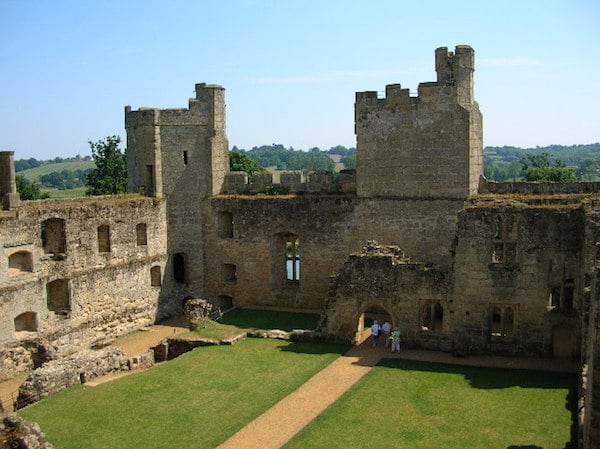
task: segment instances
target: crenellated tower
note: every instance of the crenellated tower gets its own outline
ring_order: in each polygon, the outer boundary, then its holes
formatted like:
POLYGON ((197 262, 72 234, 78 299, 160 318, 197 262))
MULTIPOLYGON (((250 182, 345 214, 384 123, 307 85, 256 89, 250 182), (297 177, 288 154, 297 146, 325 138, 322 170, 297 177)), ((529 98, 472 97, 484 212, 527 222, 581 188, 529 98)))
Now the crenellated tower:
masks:
POLYGON ((482 117, 473 95, 474 49, 468 46, 457 46, 453 53, 444 47, 435 50, 437 81, 418 84, 418 96, 411 96, 408 90, 398 84, 386 85, 385 98, 379 98, 377 92, 357 92, 355 106, 355 131, 357 138, 357 195, 364 197, 389 196, 393 197, 463 199, 478 192, 479 177, 483 174, 482 133, 482 117))
POLYGON ((185 196, 193 195, 210 196, 221 192, 224 177, 229 165, 228 146, 225 130, 225 108, 224 87, 200 83, 195 86, 196 97, 189 100, 189 109, 171 109, 141 108, 133 112, 130 106, 125 106, 125 125, 127 133, 128 173, 129 181, 128 188, 130 192, 141 192, 149 196, 172 197, 181 194, 185 196))
POLYGON ((225 108, 224 87, 200 83, 195 86, 195 98, 190 99, 188 109, 168 109, 144 108, 134 111, 128 105, 125 109, 125 125, 127 133, 128 191, 166 199, 169 261, 164 278, 167 284, 163 289, 166 296, 161 301, 161 306, 175 310, 180 306, 181 299, 187 296, 201 296, 203 292, 204 242, 205 205, 210 197, 221 193, 225 176, 229 169, 228 143, 225 131, 225 108))

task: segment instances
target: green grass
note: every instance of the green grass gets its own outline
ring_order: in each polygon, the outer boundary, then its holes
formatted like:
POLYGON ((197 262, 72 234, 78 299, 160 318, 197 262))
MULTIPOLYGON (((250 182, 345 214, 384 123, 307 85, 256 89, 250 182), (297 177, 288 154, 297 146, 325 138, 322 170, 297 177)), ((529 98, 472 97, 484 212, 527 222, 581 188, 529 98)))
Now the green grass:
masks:
POLYGON ((51 199, 62 199, 79 198, 85 196, 86 186, 72 189, 67 189, 63 190, 46 188, 41 188, 41 191, 49 193, 51 199))
POLYGON ((95 163, 92 161, 85 161, 74 161, 55 163, 49 163, 33 168, 17 172, 16 174, 22 175, 29 180, 33 182, 38 181, 41 176, 54 172, 59 172, 63 170, 70 170, 72 171, 80 169, 84 170, 90 168, 95 168, 95 163))
POLYGON ((571 411, 566 408, 574 379, 567 375, 499 369, 486 369, 401 360, 384 360, 347 393, 285 445, 284 449, 337 448, 369 448, 374 447, 424 449, 484 449, 529 448, 562 449, 570 439, 571 411))
POLYGON ((163 449, 167 448, 190 449, 214 448, 299 386, 345 351, 347 347, 338 345, 293 343, 276 340, 248 339, 236 345, 199 348, 167 363, 162 364, 140 373, 94 387, 80 386, 71 388, 20 411, 25 418, 39 423, 50 442, 60 449, 120 449, 126 447, 163 449))
POLYGON ((318 323, 319 318, 319 314, 309 313, 286 312, 262 310, 239 309, 235 309, 221 317, 222 324, 233 325, 243 329, 261 329, 265 330, 276 329, 287 331, 291 331, 295 329, 304 329, 311 330, 315 328, 318 323))

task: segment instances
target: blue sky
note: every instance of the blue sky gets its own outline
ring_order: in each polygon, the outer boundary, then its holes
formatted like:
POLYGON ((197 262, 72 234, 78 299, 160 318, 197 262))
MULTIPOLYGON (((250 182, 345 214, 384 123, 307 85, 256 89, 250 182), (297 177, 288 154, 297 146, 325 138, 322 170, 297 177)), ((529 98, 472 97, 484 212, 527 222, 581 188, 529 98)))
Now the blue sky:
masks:
POLYGON ((0 149, 15 151, 15 159, 34 157, 40 159, 90 154, 88 143, 115 134, 125 137, 123 107, 186 107, 197 82, 219 84, 226 88, 227 132, 230 144, 243 148, 274 143, 305 150, 315 146, 325 150, 334 145, 355 146, 353 106, 355 91, 384 90, 386 84, 399 83, 415 92, 420 82, 435 81, 434 48, 468 44, 476 50, 475 96, 484 115, 484 145, 541 146, 555 144, 591 143, 600 141, 600 2, 596 0, 413 1, 259 0, 164 1, 0 0, 0 47, 2 66, 0 73, 0 149))

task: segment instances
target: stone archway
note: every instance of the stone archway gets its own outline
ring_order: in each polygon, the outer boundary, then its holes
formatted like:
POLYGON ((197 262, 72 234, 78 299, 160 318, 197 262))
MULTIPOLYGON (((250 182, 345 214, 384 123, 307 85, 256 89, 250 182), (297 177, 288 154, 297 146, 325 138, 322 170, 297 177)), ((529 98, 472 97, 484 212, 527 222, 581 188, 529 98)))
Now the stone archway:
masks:
POLYGON ((376 319, 381 326, 387 319, 393 326, 394 324, 392 315, 380 304, 369 304, 361 310, 358 316, 356 334, 354 340, 356 344, 361 344, 370 337, 371 334, 370 327, 376 319))

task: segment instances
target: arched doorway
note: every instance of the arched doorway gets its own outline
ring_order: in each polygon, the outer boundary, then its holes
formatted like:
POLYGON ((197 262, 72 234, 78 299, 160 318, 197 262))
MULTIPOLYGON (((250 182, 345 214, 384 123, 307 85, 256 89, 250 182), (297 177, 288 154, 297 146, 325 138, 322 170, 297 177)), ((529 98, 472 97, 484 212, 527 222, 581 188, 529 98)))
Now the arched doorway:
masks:
POLYGON ((371 326, 376 319, 381 326, 387 319, 393 326, 394 323, 391 315, 382 305, 372 304, 363 309, 363 310, 358 316, 357 329, 355 339, 355 344, 360 344, 367 340, 371 335, 371 326))

